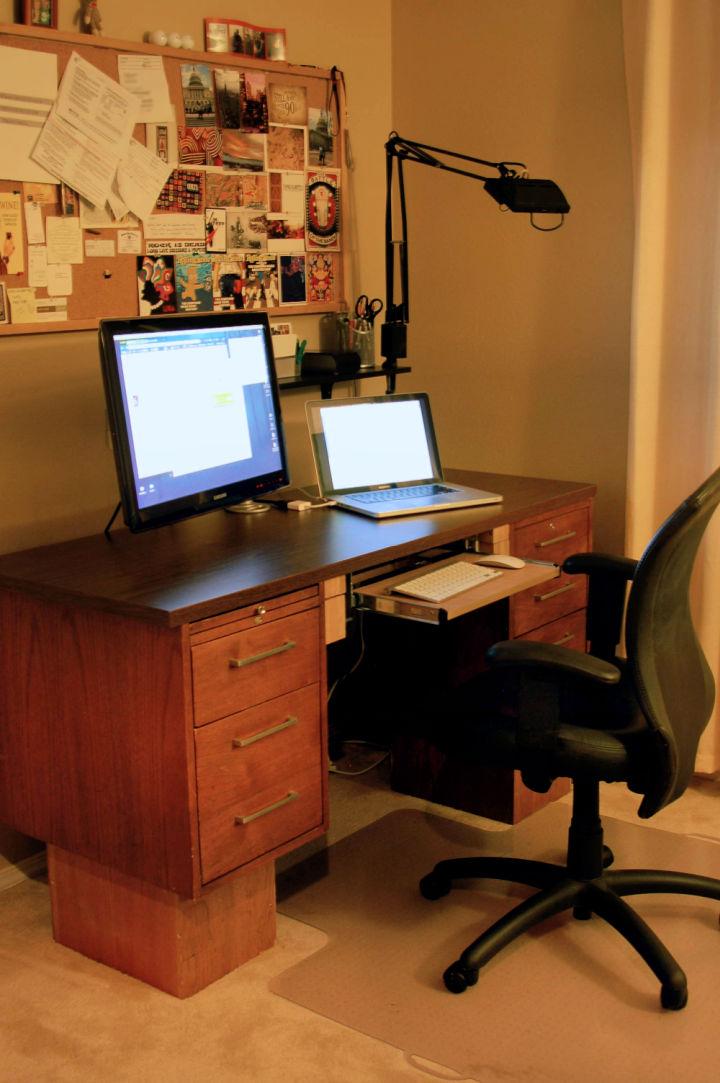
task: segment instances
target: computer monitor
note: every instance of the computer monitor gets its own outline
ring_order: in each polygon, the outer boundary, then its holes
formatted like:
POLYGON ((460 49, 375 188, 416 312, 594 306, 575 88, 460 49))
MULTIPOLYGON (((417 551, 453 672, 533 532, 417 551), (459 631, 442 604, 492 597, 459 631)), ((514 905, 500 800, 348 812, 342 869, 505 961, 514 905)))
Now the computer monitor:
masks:
POLYGON ((99 329, 101 364, 124 519, 131 531, 140 531, 220 507, 237 504, 289 484, 289 479, 268 316, 262 311, 102 320, 99 329))

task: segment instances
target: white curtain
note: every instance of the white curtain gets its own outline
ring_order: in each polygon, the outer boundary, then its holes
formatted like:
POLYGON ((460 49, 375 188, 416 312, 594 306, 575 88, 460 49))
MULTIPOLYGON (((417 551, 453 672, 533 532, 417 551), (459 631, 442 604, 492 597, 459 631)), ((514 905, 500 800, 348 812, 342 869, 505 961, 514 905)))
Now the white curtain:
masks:
MULTIPOLYGON (((631 384, 626 552, 636 557, 667 514, 720 463, 720 3, 716 0, 623 0, 626 65, 634 173, 636 224, 632 319, 631 384)), ((720 691, 720 522, 715 521, 699 558, 693 602, 698 630, 720 691)), ((720 769, 720 712, 717 708, 701 744, 696 770, 710 774, 720 769)))

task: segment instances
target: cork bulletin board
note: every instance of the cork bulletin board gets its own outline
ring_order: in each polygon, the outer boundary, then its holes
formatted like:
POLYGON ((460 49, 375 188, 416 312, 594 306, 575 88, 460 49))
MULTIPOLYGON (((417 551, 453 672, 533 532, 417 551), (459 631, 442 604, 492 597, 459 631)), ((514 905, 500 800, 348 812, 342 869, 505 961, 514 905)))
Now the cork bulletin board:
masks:
MULTIPOLYGON (((263 308, 276 320, 299 314, 333 312, 345 308, 342 216, 344 109, 340 72, 229 53, 208 53, 160 47, 22 26, 0 26, 0 46, 56 55, 58 84, 73 53, 117 82, 119 57, 160 56, 175 117, 174 124, 135 124, 133 138, 172 164, 176 138, 180 160, 169 176, 149 219, 128 222, 127 232, 135 232, 134 251, 120 241, 124 228, 97 223, 72 188, 59 184, 41 193, 21 179, 0 177, 0 227, 6 227, 14 212, 22 221, 9 245, 22 251, 9 253, 1 278, 6 304, 0 304, 0 335, 95 328, 100 318, 145 315, 142 284, 156 276, 171 279, 176 295, 165 294, 171 307, 151 311, 196 311, 197 296, 203 296, 203 310, 225 311, 229 308, 263 308), (72 290, 58 301, 66 316, 52 318, 56 300, 42 284, 33 286, 39 319, 21 323, 13 318, 12 291, 31 286, 30 261, 38 242, 62 229, 54 219, 79 217, 83 261, 71 264, 72 290), (221 99, 225 86, 235 86, 266 86, 265 117, 257 121, 252 138, 254 161, 247 169, 244 123, 240 129, 222 127, 229 114, 221 99), (194 124, 187 107, 196 84, 200 96, 208 74, 217 120, 211 125, 194 124), (175 213, 202 216, 203 234, 199 243, 171 236, 175 213), (29 200, 40 204, 34 239, 25 222, 25 204, 29 200), (199 268, 206 291, 186 290, 188 274, 196 285, 199 268), (284 201, 292 190, 294 214, 285 214, 284 201), (302 202, 302 223, 297 222, 300 198, 302 202), (212 299, 208 306, 207 291, 212 280, 212 299), (157 222, 168 227, 158 233, 157 222)), ((0 233, 0 257, 8 231, 0 233)))

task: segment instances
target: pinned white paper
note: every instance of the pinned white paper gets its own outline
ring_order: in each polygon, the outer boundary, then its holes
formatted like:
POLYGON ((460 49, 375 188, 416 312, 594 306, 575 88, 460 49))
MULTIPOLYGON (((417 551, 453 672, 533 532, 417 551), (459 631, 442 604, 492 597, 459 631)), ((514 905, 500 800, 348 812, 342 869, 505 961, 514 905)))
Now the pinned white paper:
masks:
POLYGON ((77 263, 83 263, 82 235, 79 218, 75 217, 48 217, 46 221, 48 256, 48 264, 77 263))
POLYGON ((84 135, 65 121, 53 110, 47 119, 33 152, 33 158, 45 166, 55 177, 60 179, 94 205, 103 205, 107 199, 117 165, 117 157, 84 135))
POLYGON ((49 296, 55 297, 71 295, 73 290, 72 266, 69 264, 48 264, 48 279, 47 288, 49 296))
POLYGON ((107 202, 101 207, 95 207, 81 196, 80 203, 80 216, 81 228, 85 230, 113 229, 137 227, 138 223, 136 216, 128 213, 121 218, 116 218, 107 202))
POLYGON ((142 250, 142 233, 138 230, 119 230, 117 236, 118 250, 118 254, 141 254, 142 250))
POLYGON ((35 290, 31 288, 24 287, 20 288, 8 288, 7 291, 9 301, 12 320, 13 323, 20 323, 35 322, 36 311, 35 306, 35 290))
POLYGON ((138 120, 142 122, 169 120, 172 116, 172 107, 162 57, 145 55, 119 55, 118 60, 118 75, 120 84, 137 98, 139 107, 138 120))
POLYGON ((24 207, 27 244, 32 245, 43 244, 45 240, 42 212, 40 205, 34 202, 25 202, 24 207))
POLYGON ((52 53, 39 50, 21 49, 2 46, 0 50, 0 176, 6 179, 42 182, 54 182, 56 178, 31 159, 31 153, 57 93, 57 57, 52 53))
POLYGON ((28 248, 28 282, 30 287, 47 287, 48 275, 47 247, 43 245, 36 245, 28 248))
POLYGON ((136 97, 74 51, 67 65, 59 88, 55 109, 58 115, 97 144, 118 158, 122 157, 129 143, 137 116, 139 106, 136 97))
POLYGON ((159 158, 138 141, 131 139, 126 155, 118 166, 117 179, 120 196, 128 208, 141 220, 147 219, 152 213, 158 198, 172 169, 168 163, 159 158))
POLYGON ((143 225, 146 239, 189 239, 201 241, 200 248, 205 249, 205 231, 204 216, 195 214, 169 213, 152 215, 145 219, 143 225))
POLYGON ((36 323, 59 322, 67 320, 67 301, 65 297, 53 298, 36 298, 34 288, 16 288, 7 290, 12 320, 13 323, 36 323))
POLYGON ((113 239, 93 238, 87 238, 85 241, 85 257, 94 257, 113 258, 115 255, 115 243, 113 239))
POLYGON ((139 108, 137 98, 73 51, 64 73, 55 104, 48 117, 31 157, 95 205, 102 206, 108 198, 118 163, 127 151, 139 108))

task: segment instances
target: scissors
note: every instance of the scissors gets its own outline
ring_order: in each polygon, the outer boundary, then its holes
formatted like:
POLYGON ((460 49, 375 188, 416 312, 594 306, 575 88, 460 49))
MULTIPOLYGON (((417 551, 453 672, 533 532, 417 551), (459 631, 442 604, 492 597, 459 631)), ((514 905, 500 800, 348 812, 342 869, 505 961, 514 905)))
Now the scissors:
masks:
POLYGON ((358 319, 366 319, 371 325, 384 307, 383 302, 380 298, 369 299, 366 294, 361 294, 358 298, 355 305, 355 314, 358 319))

